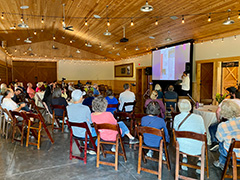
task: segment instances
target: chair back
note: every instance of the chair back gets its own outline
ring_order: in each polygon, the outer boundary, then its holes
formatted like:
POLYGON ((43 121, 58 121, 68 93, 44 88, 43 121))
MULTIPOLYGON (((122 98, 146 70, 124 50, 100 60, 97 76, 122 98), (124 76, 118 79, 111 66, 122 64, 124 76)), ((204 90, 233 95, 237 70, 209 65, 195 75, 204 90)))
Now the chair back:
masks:
POLYGON ((14 121, 14 117, 11 112, 10 114, 10 111, 9 111, 5 108, 2 109, 3 111, 8 117, 9 118, 13 121, 14 121))
POLYGON ((31 113, 27 112, 29 113, 25 113, 25 114, 28 119, 31 118, 38 119, 38 120, 43 122, 44 121, 42 116, 40 115, 42 114, 37 113, 39 114, 31 113))
POLYGON ((123 110, 121 111, 125 112, 126 110, 124 109, 128 106, 133 106, 133 108, 132 112, 134 112, 135 111, 136 101, 132 102, 125 102, 123 106, 123 110))
POLYGON ((97 134, 99 134, 99 130, 104 129, 116 131, 118 132, 119 135, 120 133, 121 135, 119 126, 117 123, 116 125, 104 123, 103 124, 99 124, 93 123, 94 124, 94 128, 95 128, 97 134))
POLYGON ((141 121, 142 117, 147 116, 147 114, 143 113, 135 113, 133 116, 133 118, 136 122, 137 125, 139 125, 141 124, 136 121, 140 119, 141 121))
POLYGON ((173 135, 174 143, 176 143, 176 138, 185 138, 192 139, 200 141, 205 142, 205 145, 207 145, 207 137, 205 132, 205 134, 201 134, 193 132, 187 131, 175 131, 175 129, 173 129, 173 135))
POLYGON ((86 129, 86 133, 91 135, 91 133, 88 126, 86 122, 79 123, 67 121, 67 123, 69 127, 69 128, 72 132, 72 127, 77 127, 86 129))
POLYGON ((119 104, 108 104, 107 108, 118 108, 119 104))
POLYGON ((62 115, 63 119, 66 115, 67 116, 66 110, 66 106, 62 105, 51 105, 52 111, 54 116, 55 114, 55 109, 59 109, 63 110, 63 117, 62 115))
POLYGON ((150 127, 143 126, 139 126, 137 127, 138 133, 139 135, 143 135, 144 133, 151 134, 158 136, 163 137, 164 141, 165 139, 163 127, 161 130, 159 129, 154 128, 150 127))

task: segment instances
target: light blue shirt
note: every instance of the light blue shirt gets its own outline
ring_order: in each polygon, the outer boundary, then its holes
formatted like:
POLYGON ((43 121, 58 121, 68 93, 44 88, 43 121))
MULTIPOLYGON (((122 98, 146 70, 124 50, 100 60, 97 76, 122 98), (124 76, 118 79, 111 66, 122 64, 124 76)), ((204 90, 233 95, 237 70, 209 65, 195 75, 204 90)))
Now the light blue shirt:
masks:
MULTIPOLYGON (((82 105, 81 103, 75 104, 74 103, 68 106, 67 105, 67 110, 69 121, 69 122, 73 122, 78 123, 87 122, 90 132, 92 133, 91 123, 92 125, 91 116, 91 112, 88 106, 82 105)), ((73 132, 73 135, 79 137, 85 137, 85 132, 86 130, 82 128, 74 127, 72 128, 73 132)))
MULTIPOLYGON (((123 111, 123 106, 125 102, 134 102, 135 100, 135 94, 132 92, 127 90, 127 91, 122 92, 119 97, 120 104, 119 106, 119 110, 122 111, 123 111)), ((133 106, 126 106, 125 111, 127 112, 131 112, 133 110, 133 106)))
MULTIPOLYGON (((178 127, 179 125, 188 114, 188 112, 183 112, 174 117, 174 127, 175 131, 189 131, 201 134, 203 134, 206 132, 205 129, 204 122, 201 116, 196 114, 192 113, 181 126, 178 130, 178 127)), ((182 138, 177 138, 177 140, 179 143, 179 147, 180 151, 191 155, 201 155, 202 141, 192 140, 194 139, 182 138)))

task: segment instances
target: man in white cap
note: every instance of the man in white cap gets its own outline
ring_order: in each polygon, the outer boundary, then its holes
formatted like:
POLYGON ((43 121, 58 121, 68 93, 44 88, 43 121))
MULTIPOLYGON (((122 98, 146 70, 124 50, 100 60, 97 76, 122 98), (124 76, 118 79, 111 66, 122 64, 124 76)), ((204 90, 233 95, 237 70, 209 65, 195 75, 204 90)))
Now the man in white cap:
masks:
MULTIPOLYGON (((71 95, 72 97, 73 102, 71 105, 67 106, 67 110, 69 121, 70 122, 79 123, 86 122, 92 135, 92 136, 96 136, 96 134, 94 128, 91 127, 92 122, 91 119, 91 112, 88 106, 82 105, 83 97, 86 94, 85 91, 82 91, 78 89, 76 90, 74 90, 71 95)), ((85 129, 76 127, 74 127, 72 128, 73 132, 73 135, 79 137, 85 137, 85 129)))

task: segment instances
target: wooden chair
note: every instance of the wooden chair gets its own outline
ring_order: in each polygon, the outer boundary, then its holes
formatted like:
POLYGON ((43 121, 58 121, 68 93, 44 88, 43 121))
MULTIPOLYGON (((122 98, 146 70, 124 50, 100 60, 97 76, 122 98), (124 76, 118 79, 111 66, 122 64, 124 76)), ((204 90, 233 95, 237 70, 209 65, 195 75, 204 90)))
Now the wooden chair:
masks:
POLYGON ((42 118, 40 114, 28 113, 23 112, 24 116, 23 116, 28 125, 27 135, 26 142, 26 146, 27 148, 29 144, 32 145, 36 145, 39 150, 40 148, 40 142, 42 126, 42 122, 41 117, 42 118), (33 134, 34 132, 35 138, 37 135, 37 143, 29 142, 30 130, 33 134))
POLYGON ((21 142, 21 146, 23 146, 23 140, 25 135, 24 134, 25 127, 26 123, 26 119, 25 121, 26 118, 24 118, 25 114, 24 116, 23 112, 19 112, 13 111, 10 110, 8 116, 11 115, 13 119, 13 123, 12 127, 13 125, 12 144, 15 141, 21 142), (15 136, 17 129, 19 130, 21 135, 21 139, 19 139, 15 138, 15 136), (22 120, 20 121, 16 118, 21 118, 22 120))
POLYGON ((94 123, 94 125, 97 135, 97 160, 96 167, 99 167, 99 164, 107 165, 116 167, 115 168, 115 170, 118 170, 118 155, 123 156, 126 163, 127 160, 126 155, 126 154, 123 143, 119 126, 118 124, 114 125, 110 124, 98 124, 94 123), (100 135, 99 129, 100 130, 102 129, 106 129, 111 130, 119 132, 118 133, 116 137, 116 141, 115 142, 105 141, 101 140, 100 135), (100 161, 100 146, 104 157, 105 159, 106 157, 106 153, 115 155, 115 163, 106 162, 104 161, 100 161), (116 146, 115 151, 116 152, 108 151, 104 150, 103 145, 103 144, 114 145, 116 146), (123 152, 121 153, 119 153, 119 141, 123 152))
POLYGON ((52 111, 53 112, 52 117, 52 132, 54 128, 55 129, 61 129, 63 133, 64 131, 65 118, 66 119, 67 119, 67 115, 66 108, 64 105, 51 105, 52 111), (63 115, 61 116, 57 116, 55 115, 55 111, 56 109, 60 109, 63 110, 63 115), (56 125, 59 127, 54 127, 54 123, 56 122, 56 125), (63 127, 60 127, 60 120, 62 121, 61 126, 63 127))
POLYGON ((4 112, 2 107, 0 105, 0 129, 2 135, 3 133, 3 131, 2 126, 3 128, 3 123, 5 123, 5 117, 4 112))
POLYGON ((138 126, 137 131, 138 129, 139 141, 139 145, 138 164, 138 173, 139 175, 141 171, 143 171, 154 174, 158 175, 158 179, 162 179, 162 163, 167 164, 168 170, 170 170, 171 169, 168 152, 165 137, 164 131, 162 128, 161 130, 154 128, 148 127, 138 126), (160 141, 159 148, 155 148, 144 145, 143 140, 144 139, 143 134, 146 133, 151 134, 162 137, 162 140, 160 141), (149 169, 141 167, 142 158, 142 156, 145 163, 146 161, 146 159, 152 160, 153 161, 158 162, 158 171, 156 171, 149 169), (159 157, 158 159, 146 156, 145 155, 143 151, 143 149, 146 149, 155 151, 159 152, 159 157), (163 149, 164 147, 166 157, 166 161, 163 161, 162 159, 163 149))
POLYGON ((83 160, 85 165, 87 162, 87 150, 92 150, 96 152, 97 154, 97 148, 94 141, 90 131, 86 122, 80 123, 75 123, 67 121, 68 127, 69 125, 70 133, 70 148, 69 159, 72 160, 72 158, 79 159, 79 160, 83 160), (72 127, 84 128, 86 130, 85 134, 85 138, 83 138, 77 137, 73 135, 72 127), (74 140, 80 152, 83 152, 84 150, 84 158, 80 157, 81 156, 76 156, 72 154, 72 148, 73 140, 74 140), (93 148, 88 148, 88 145, 89 139, 92 144, 93 148), (81 146, 81 143, 85 144, 83 145, 85 146, 81 146))
POLYGON ((12 125, 13 119, 11 115, 8 110, 4 108, 4 110, 0 105, 1 114, 1 118, 0 116, 2 123, 1 121, 2 129, 2 133, 3 137, 5 134, 6 139, 8 139, 8 135, 9 125, 12 125), (7 123, 7 127, 6 125, 7 123))
POLYGON ((204 180, 204 171, 207 171, 207 176, 209 179, 209 173, 208 160, 207 141, 206 133, 204 134, 200 134, 188 131, 175 131, 173 128, 173 137, 176 147, 176 165, 175 176, 175 180, 182 179, 189 180, 189 179, 193 180, 193 178, 191 178, 181 175, 179 175, 179 169, 180 165, 190 167, 188 168, 201 169, 200 179, 203 180, 204 180), (176 138, 186 138, 202 141, 203 143, 201 151, 201 155, 190 155, 179 151, 179 144, 176 138), (194 165, 181 162, 179 163, 180 154, 184 154, 188 156, 192 156, 194 157, 201 158, 201 167, 194 165), (204 167, 205 165, 205 161, 204 163, 205 158, 205 154, 206 156, 206 167, 204 167))
POLYGON ((224 180, 226 178, 230 178, 234 180, 240 179, 240 176, 237 176, 237 167, 240 167, 240 165, 237 164, 237 160, 240 160, 240 158, 236 156, 236 153, 232 150, 236 149, 240 149, 240 141, 236 141, 235 138, 233 138, 230 145, 228 152, 227 158, 224 168, 222 175, 221 180, 224 180), (233 171, 233 175, 231 175, 227 174, 227 170, 229 166, 230 162, 231 158, 232 159, 233 171))
POLYGON ((123 111, 121 112, 116 112, 115 110, 114 115, 114 116, 119 122, 121 119, 125 119, 125 121, 128 117, 130 120, 130 132, 133 133, 134 124, 133 120, 133 116, 135 112, 136 101, 132 102, 125 102, 123 106, 123 111), (126 112, 126 109, 124 109, 128 106, 133 106, 133 110, 130 112, 126 112))
POLYGON ((171 107, 173 107, 174 111, 178 110, 177 109, 177 99, 168 99, 164 98, 165 112, 165 121, 168 123, 170 123, 170 129, 174 128, 173 127, 173 119, 171 114, 172 110, 171 107), (167 103, 169 102, 174 103, 176 104, 174 106, 171 106, 167 107, 167 103))

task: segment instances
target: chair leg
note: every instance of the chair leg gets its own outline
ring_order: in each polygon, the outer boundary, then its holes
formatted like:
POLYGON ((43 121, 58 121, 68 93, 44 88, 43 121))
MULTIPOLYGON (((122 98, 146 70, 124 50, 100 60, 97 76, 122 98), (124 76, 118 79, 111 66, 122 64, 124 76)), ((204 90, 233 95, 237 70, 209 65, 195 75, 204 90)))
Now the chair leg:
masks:
POLYGON ((118 168, 118 159, 119 145, 119 137, 116 138, 116 143, 115 156, 115 169, 117 172, 118 168))
POLYGON ((2 116, 2 112, 0 115, 1 116, 0 119, 0 132, 2 135, 2 123, 4 122, 5 118, 4 117, 6 116, 2 116))
POLYGON ((209 167, 208 156, 208 152, 206 144, 205 146, 205 152, 206 158, 205 156, 206 162, 207 176, 208 179, 209 177, 209 167))
POLYGON ((139 148, 138 161, 138 170, 137 171, 139 175, 141 171, 141 167, 142 153, 142 136, 140 136, 139 141, 139 148))
POLYGON ((28 120, 28 124, 27 135, 26 143, 26 147, 28 147, 29 142, 29 138, 31 125, 31 120, 28 120))
POLYGON ((87 138, 87 134, 85 137, 84 150, 84 164, 88 163, 87 162, 87 141, 88 143, 87 138))
POLYGON ((41 122, 39 122, 39 128, 38 135, 38 139, 37 148, 40 149, 40 143, 41 139, 40 141, 41 133, 41 122))
POLYGON ((120 143, 123 153, 124 157, 124 161, 127 162, 126 154, 123 142, 121 137, 118 139, 120 139, 120 143))
POLYGON ((23 142, 24 134, 25 124, 23 119, 23 122, 21 130, 21 146, 23 146, 23 142))
MULTIPOLYGON (((100 153, 100 136, 98 133, 97 140, 98 140, 97 143, 97 158, 96 167, 98 168, 99 167, 100 153)), ((103 151, 103 153, 104 153, 104 152, 103 151)))
POLYGON ((201 152, 202 150, 201 155, 201 172, 200 179, 203 180, 204 180, 204 175, 205 167, 204 169, 205 165, 204 167, 205 161, 205 144, 202 145, 202 149, 201 152))
POLYGON ((9 122, 7 122, 6 133, 6 139, 8 139, 8 132, 9 126, 9 122))
POLYGON ((179 145, 177 141, 176 143, 176 163, 175 176, 175 180, 178 180, 179 172, 179 145))
POLYGON ((161 140, 159 153, 159 157, 158 172, 158 179, 162 179, 162 161, 163 147, 163 140, 161 140))
POLYGON ((64 118, 63 116, 62 125, 62 134, 64 131, 64 118))
POLYGON ((232 158, 233 166, 233 180, 237 180, 237 163, 236 154, 233 150, 232 155, 233 160, 232 158))
POLYGON ((72 132, 70 135, 70 148, 69 159, 72 160, 72 143, 73 145, 72 138, 72 132))
POLYGON ((6 132, 5 131, 6 121, 7 123, 6 118, 4 122, 3 120, 3 136, 4 136, 6 132))

